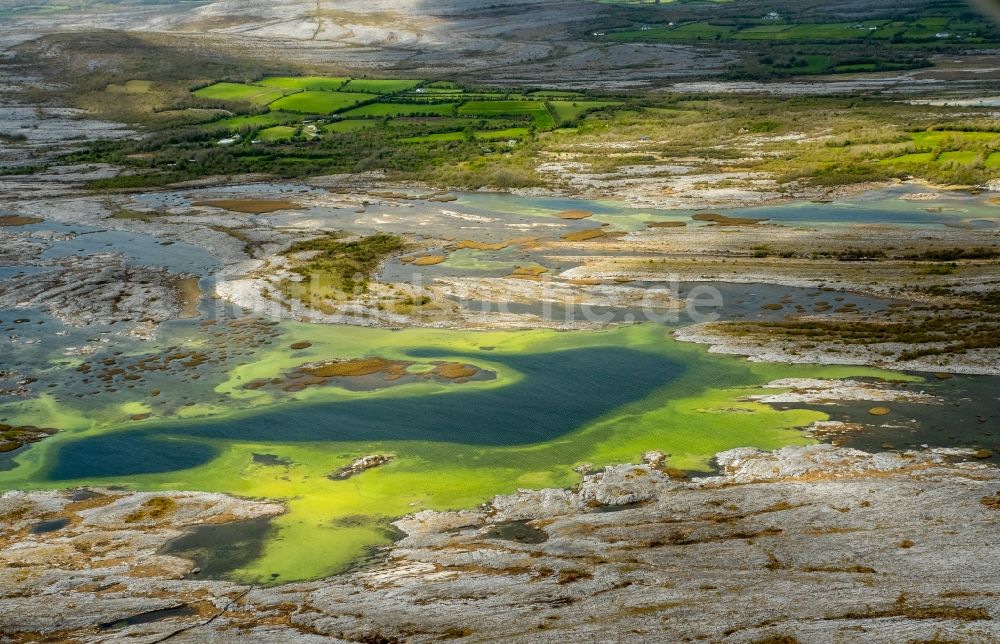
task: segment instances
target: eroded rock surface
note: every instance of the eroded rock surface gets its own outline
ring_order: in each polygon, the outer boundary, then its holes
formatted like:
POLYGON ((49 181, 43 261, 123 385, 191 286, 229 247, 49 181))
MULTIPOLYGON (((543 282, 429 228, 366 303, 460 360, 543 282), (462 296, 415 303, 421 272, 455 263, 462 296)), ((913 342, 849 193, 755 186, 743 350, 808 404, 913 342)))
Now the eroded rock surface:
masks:
POLYGON ((100 496, 72 502, 74 492, 9 493, 2 498, 0 631, 20 639, 51 637, 95 641, 113 637, 182 641, 430 641, 444 637, 469 641, 616 641, 625 633, 636 641, 677 641, 690 638, 740 642, 783 636, 805 641, 900 641, 923 640, 996 641, 1000 636, 1000 560, 995 556, 1000 505, 1000 471, 984 464, 952 463, 940 453, 869 454, 822 445, 766 452, 743 448, 718 455, 723 475, 678 483, 650 465, 619 465, 585 477, 576 490, 527 491, 499 498, 477 510, 445 513, 421 512, 395 524, 407 533, 377 569, 318 581, 265 588, 180 579, 194 564, 154 552, 183 525, 274 513, 273 505, 198 493, 135 494, 98 490, 100 496), (40 521, 62 517, 69 523, 55 531, 30 533, 40 521), (121 620, 159 610, 134 624, 121 620))
POLYGON ((93 324, 134 323, 131 333, 142 336, 152 333, 158 323, 178 316, 183 306, 176 282, 178 278, 163 268, 127 265, 119 254, 105 254, 65 258, 49 264, 43 272, 29 274, 5 280, 0 285, 0 309, 41 308, 68 326, 85 326, 93 324))
POLYGON ((763 386, 767 389, 789 389, 783 393, 750 396, 748 399, 766 403, 807 403, 826 404, 838 402, 861 401, 926 403, 941 402, 937 398, 925 392, 900 389, 888 383, 851 380, 814 379, 806 378, 787 378, 773 381, 763 386))

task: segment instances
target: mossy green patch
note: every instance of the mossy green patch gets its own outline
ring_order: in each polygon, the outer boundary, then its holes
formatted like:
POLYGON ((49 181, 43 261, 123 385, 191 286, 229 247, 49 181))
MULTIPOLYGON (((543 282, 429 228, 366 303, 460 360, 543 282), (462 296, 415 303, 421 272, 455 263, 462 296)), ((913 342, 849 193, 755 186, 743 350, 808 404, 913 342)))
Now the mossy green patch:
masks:
POLYGON ((269 112, 264 114, 241 116, 224 119, 204 124, 204 128, 211 128, 224 127, 231 130, 239 130, 243 128, 251 128, 268 127, 272 126, 298 122, 302 119, 302 115, 280 112, 269 112))
POLYGON ((447 102, 441 103, 411 102, 409 103, 375 103, 352 109, 344 113, 345 117, 355 118, 360 117, 389 117, 412 116, 451 116, 455 110, 456 103, 447 102))
MULTIPOLYGON (((806 410, 782 411, 743 399, 760 384, 782 377, 832 377, 888 375, 877 370, 848 367, 799 367, 752 364, 737 358, 708 354, 703 347, 675 342, 664 326, 638 325, 601 332, 562 333, 545 330, 506 332, 465 332, 425 329, 393 330, 284 323, 286 336, 311 345, 293 352, 283 340, 257 353, 253 362, 234 368, 214 392, 228 403, 192 405, 183 414, 208 415, 222 431, 202 431, 193 419, 115 425, 123 410, 91 415, 90 425, 77 423, 78 431, 61 433, 19 455, 17 468, 0 474, 2 488, 49 488, 93 484, 120 484, 142 490, 204 490, 285 501, 289 511, 274 521, 277 529, 258 559, 231 573, 234 578, 265 583, 317 577, 342 570, 365 558, 373 546, 390 543, 389 520, 422 509, 468 509, 496 495, 514 492, 518 487, 570 486, 580 479, 573 466, 637 461, 646 450, 657 449, 670 454, 670 466, 705 471, 714 452, 740 446, 774 447, 811 441, 799 428, 826 415, 806 410), (475 421, 446 440, 420 438, 422 419, 399 414, 392 433, 366 438, 345 438, 336 416, 327 416, 329 425, 308 428, 315 440, 299 440, 287 432, 298 410, 329 409, 368 400, 406 410, 406 400, 453 405, 459 394, 484 423, 491 415, 506 412, 495 403, 481 404, 479 395, 491 392, 504 396, 530 394, 547 405, 571 403, 582 392, 566 385, 581 375, 570 368, 580 351, 628 351, 630 356, 644 356, 642 364, 682 364, 684 371, 624 403, 612 405, 568 431, 537 442, 484 443, 476 437, 475 421), (352 391, 330 386, 288 395, 243 390, 242 384, 260 378, 273 378, 302 363, 376 356, 425 364, 449 359, 496 372, 496 380, 455 385, 426 381, 373 391, 352 391), (121 459, 144 460, 143 443, 128 439, 139 434, 155 440, 156 454, 181 454, 212 448, 197 464, 157 472, 52 480, 53 466, 76 444, 84 447, 77 452, 107 459, 87 442, 117 437, 121 459), (328 475, 367 454, 393 454, 394 461, 344 480, 332 480, 328 475), (273 454, 272 464, 261 464, 252 455, 273 454), (284 423, 259 425, 264 418, 285 418, 284 423)), ((652 377, 652 371, 635 371, 634 357, 616 363, 599 359, 606 373, 594 373, 601 390, 621 392, 639 379, 652 377)), ((74 414, 71 408, 38 402, 31 411, 38 424, 59 426, 74 414)), ((524 402, 512 398, 506 403, 515 409, 524 402)))
POLYGON ((498 100, 494 101, 470 101, 463 104, 458 108, 458 113, 463 116, 488 118, 507 117, 529 117, 535 125, 541 129, 550 129, 555 126, 555 122, 544 102, 524 100, 498 100))
POLYGON ((414 88, 420 85, 423 81, 417 80, 395 79, 353 79, 346 84, 341 91, 350 92, 358 92, 378 94, 392 94, 406 91, 414 88))
POLYGON ((607 101, 569 100, 555 100, 550 102, 557 123, 575 121, 585 113, 594 110, 621 105, 620 102, 607 101))
POLYGON ((248 102, 261 105, 265 105, 282 97, 285 92, 276 89, 243 84, 239 83, 219 82, 194 91, 193 94, 201 98, 239 102, 248 102))
POLYGON ((329 114, 349 108, 376 97, 372 94, 341 92, 313 91, 304 91, 275 100, 272 104, 273 109, 308 114, 329 114))
POLYGON ((332 91, 337 90, 347 82, 348 78, 338 77, 310 76, 301 76, 297 77, 266 77, 253 84, 257 85, 287 90, 299 90, 332 91))
POLYGON ((322 128, 324 132, 337 134, 364 129, 375 128, 380 126, 380 122, 372 119, 347 119, 334 122, 326 125, 322 128))
POLYGON ((269 142, 277 142, 290 141, 299 131, 297 127, 291 126, 273 126, 260 131, 256 137, 259 140, 269 142))
POLYGON ((284 254, 309 253, 309 259, 294 263, 292 271, 301 277, 301 281, 287 281, 283 285, 289 295, 308 304, 317 304, 320 299, 337 299, 345 295, 351 296, 366 289, 373 272, 380 262, 392 253, 402 250, 405 245, 398 236, 387 234, 376 234, 354 241, 341 241, 337 235, 328 235, 295 243, 284 254))

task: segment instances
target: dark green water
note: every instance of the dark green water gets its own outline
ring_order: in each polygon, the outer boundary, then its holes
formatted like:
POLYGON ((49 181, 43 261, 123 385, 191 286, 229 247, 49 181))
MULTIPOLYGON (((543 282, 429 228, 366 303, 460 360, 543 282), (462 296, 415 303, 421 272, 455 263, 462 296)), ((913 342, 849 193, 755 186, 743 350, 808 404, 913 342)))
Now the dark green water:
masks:
POLYGON ((877 403, 867 402, 847 402, 832 406, 806 406, 830 415, 832 420, 865 423, 867 428, 863 431, 850 433, 839 438, 840 444, 871 452, 912 449, 919 449, 925 446, 978 449, 986 448, 994 453, 987 461, 1000 462, 1000 378, 988 376, 955 375, 945 380, 931 380, 909 386, 940 398, 940 402, 929 404, 909 402, 894 402, 884 404, 891 410, 886 416, 872 417, 867 411, 877 403))
POLYGON ((522 380, 502 388, 391 398, 366 398, 321 404, 286 404, 277 409, 227 417, 223 420, 152 423, 142 428, 97 435, 65 444, 57 453, 48 477, 53 481, 168 472, 203 465, 217 456, 216 448, 200 440, 234 440, 254 442, 299 442, 421 440, 492 446, 527 444, 545 441, 571 432, 615 408, 642 398, 683 375, 684 367, 659 355, 622 348, 601 347, 527 355, 491 356, 491 360, 505 364, 523 375, 522 380))
POLYGON ((170 542, 163 548, 162 553, 191 559, 197 562, 199 570, 191 574, 191 578, 218 578, 233 570, 248 564, 261 555, 267 539, 275 532, 269 516, 254 519, 220 524, 210 524, 197 526, 182 536, 170 542))

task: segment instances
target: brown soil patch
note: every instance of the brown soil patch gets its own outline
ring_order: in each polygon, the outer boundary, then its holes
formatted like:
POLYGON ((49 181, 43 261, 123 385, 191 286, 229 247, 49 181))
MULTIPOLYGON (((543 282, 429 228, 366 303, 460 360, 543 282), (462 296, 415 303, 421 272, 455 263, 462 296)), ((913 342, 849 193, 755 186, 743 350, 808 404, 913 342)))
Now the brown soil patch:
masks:
POLYGON ((198 277, 191 277, 178 279, 175 284, 175 288, 178 295, 178 299, 180 306, 180 319, 191 319, 199 317, 200 313, 198 309, 202 295, 198 277))
POLYGON ((147 501, 137 510, 124 517, 125 523, 133 523, 141 521, 160 519, 174 512, 177 506, 177 502, 173 498, 162 496, 164 497, 153 497, 147 501))
POLYGON ((592 212, 584 210, 567 210, 559 213, 555 216, 562 219, 573 220, 585 219, 593 216, 592 212))
POLYGON ((59 430, 52 428, 41 428, 33 426, 14 426, 0 423, 0 453, 13 451, 21 447, 26 444, 38 442, 54 434, 59 430))
POLYGON ((291 344, 290 347, 293 350, 301 350, 309 348, 312 346, 312 343, 308 341, 299 341, 291 344))
POLYGON ((767 219, 736 217, 731 217, 716 213, 700 213, 692 216, 692 220, 699 221, 710 222, 716 225, 725 226, 754 225, 767 219))
POLYGON ((384 373, 388 376, 400 377, 406 373, 407 362, 393 361, 377 357, 340 361, 336 361, 313 367, 301 368, 302 372, 322 378, 339 377, 358 377, 380 373, 384 373))
POLYGON ((0 217, 0 226, 21 226, 41 223, 44 219, 27 216, 17 215, 5 215, 0 217))
POLYGON ((390 199, 408 199, 411 197, 406 193, 402 192, 384 191, 370 191, 367 193, 371 196, 390 199))
POLYGON ((869 414, 876 416, 882 416, 887 415, 891 413, 891 409, 883 406, 875 407, 869 409, 869 414))
POLYGON ((652 221, 646 222, 647 228, 671 228, 686 227, 686 222, 680 221, 652 221))
POLYGON ((563 234, 561 238, 565 241, 569 241, 573 242, 580 241, 585 241, 600 238, 606 236, 607 233, 601 228, 595 228, 580 231, 576 231, 563 234))
POLYGON ((456 363, 440 363, 430 372, 440 377, 448 379, 455 380, 470 378, 478 373, 480 369, 471 365, 456 363))
POLYGON ((996 495, 992 496, 988 496, 982 497, 980 501, 982 505, 990 509, 1000 511, 1000 491, 996 495))
POLYGON ((439 264, 446 261, 447 257, 443 255, 429 255, 416 258, 411 261, 411 264, 417 266, 426 266, 439 264))
POLYGON ((409 372, 408 368, 416 363, 377 357, 364 358, 307 364, 279 377, 248 382, 243 387, 250 390, 274 389, 290 393, 300 392, 310 387, 328 384, 336 384, 337 380, 382 375, 385 383, 393 383, 406 378, 405 382, 420 380, 441 380, 462 383, 483 371, 474 365, 451 362, 436 362, 431 370, 420 372, 409 372))
POLYGON ((247 214, 264 214, 282 210, 297 209, 303 208, 299 204, 288 200, 244 199, 223 199, 194 202, 193 206, 208 206, 223 209, 232 212, 237 212, 247 214))
POLYGON ((116 500, 116 496, 109 494, 105 494, 94 492, 94 495, 79 501, 71 503, 65 506, 64 511, 70 513, 78 513, 84 510, 107 506, 116 500))
POLYGON ((510 276, 526 279, 538 279, 544 273, 548 272, 547 268, 539 266, 524 267, 518 266, 511 272, 510 276))
POLYGON ((452 245, 457 249, 470 249, 475 250, 498 251, 516 245, 521 245, 536 241, 536 237, 523 237, 494 243, 480 242, 472 240, 461 240, 457 241, 452 245))

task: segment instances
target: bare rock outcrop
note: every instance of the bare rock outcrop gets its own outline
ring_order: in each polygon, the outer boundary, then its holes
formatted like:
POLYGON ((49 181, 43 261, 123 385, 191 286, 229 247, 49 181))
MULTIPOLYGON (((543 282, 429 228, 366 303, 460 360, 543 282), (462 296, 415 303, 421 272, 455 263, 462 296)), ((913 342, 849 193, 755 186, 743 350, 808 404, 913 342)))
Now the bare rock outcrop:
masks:
POLYGON ((620 465, 587 475, 574 490, 525 491, 497 498, 475 511, 422 512, 395 523, 408 534, 389 551, 386 562, 372 570, 310 582, 258 589, 225 582, 181 580, 182 566, 150 569, 135 561, 156 562, 155 548, 177 530, 149 504, 155 499, 176 499, 171 515, 178 525, 203 520, 213 503, 245 516, 272 513, 271 505, 194 493, 148 495, 113 492, 112 502, 76 509, 61 492, 11 493, 2 498, 2 513, 18 517, 0 522, 0 555, 6 563, 0 574, 0 631, 24 641, 44 636, 89 641, 127 637, 150 642, 169 636, 174 641, 432 641, 445 637, 465 641, 619 641, 623 634, 636 641, 706 640, 723 642, 786 641, 997 641, 1000 637, 1000 561, 995 555, 1000 506, 1000 470, 981 463, 954 463, 955 456, 928 451, 878 455, 818 444, 769 452, 741 448, 718 455, 721 475, 678 483, 650 465, 620 465), (109 536, 116 534, 116 557, 69 546, 68 541, 109 536), (31 535, 28 527, 41 517, 68 517, 71 528, 31 535), (46 556, 25 556, 40 548, 48 548, 46 556), (122 619, 158 610, 146 619, 122 619))
POLYGON ((177 286, 178 277, 161 268, 127 265, 121 256, 113 254, 103 254, 90 256, 66 258, 40 272, 7 279, 0 286, 0 308, 9 309, 38 307, 69 326, 107 325, 119 322, 128 323, 133 334, 142 336, 150 334, 158 323, 178 316, 183 306, 177 286))

